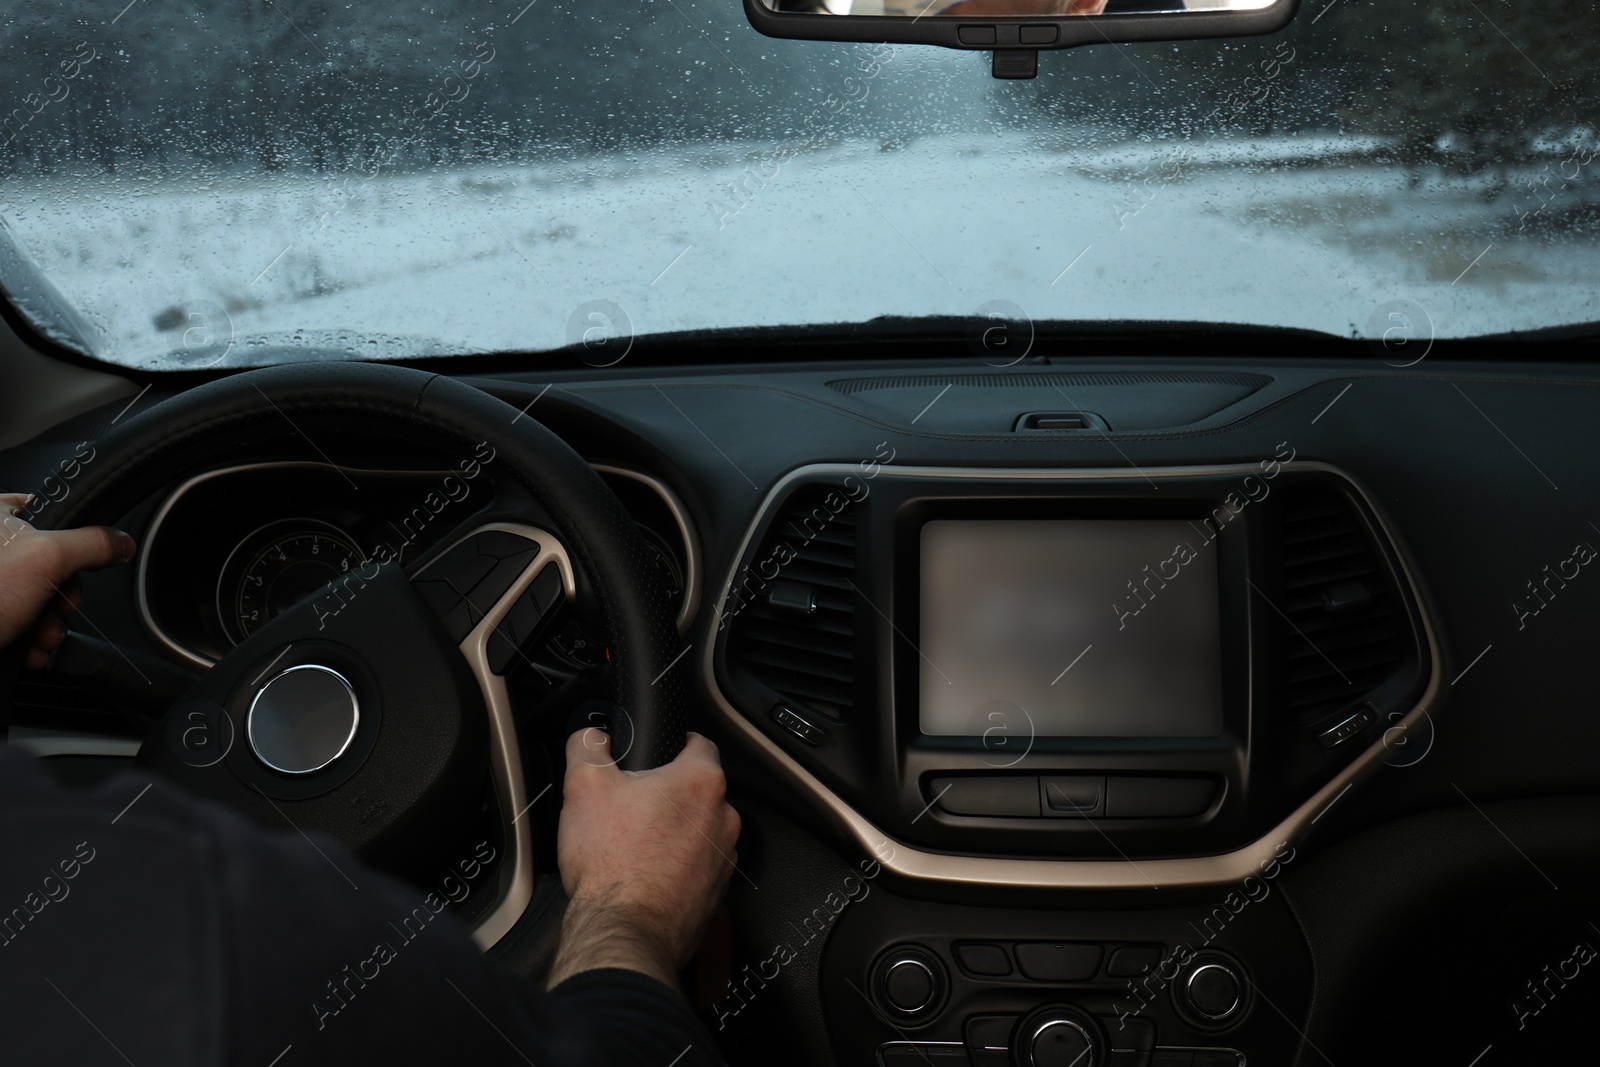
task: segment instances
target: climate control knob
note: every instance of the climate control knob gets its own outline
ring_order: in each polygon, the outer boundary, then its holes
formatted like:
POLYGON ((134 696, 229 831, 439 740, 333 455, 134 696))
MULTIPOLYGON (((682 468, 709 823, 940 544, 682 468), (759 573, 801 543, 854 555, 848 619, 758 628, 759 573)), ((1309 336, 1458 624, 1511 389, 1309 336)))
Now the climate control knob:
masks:
POLYGON ((1174 985, 1174 998, 1178 1008, 1188 1020, 1204 1029, 1225 1029, 1239 1022, 1248 1011, 1250 987, 1239 962, 1218 952, 1208 952, 1195 957, 1180 973, 1174 985))
POLYGON ((910 945, 892 949, 881 956, 873 969, 873 988, 878 1004, 894 1017, 905 1020, 919 1019, 933 1015, 944 1000, 947 985, 944 966, 937 956, 920 946, 910 945))
POLYGON ((1105 1062, 1105 1042, 1098 1026, 1088 1014, 1069 1005, 1050 1005, 1038 1009, 1022 1020, 1014 1037, 1018 1067, 1101 1067, 1105 1062))

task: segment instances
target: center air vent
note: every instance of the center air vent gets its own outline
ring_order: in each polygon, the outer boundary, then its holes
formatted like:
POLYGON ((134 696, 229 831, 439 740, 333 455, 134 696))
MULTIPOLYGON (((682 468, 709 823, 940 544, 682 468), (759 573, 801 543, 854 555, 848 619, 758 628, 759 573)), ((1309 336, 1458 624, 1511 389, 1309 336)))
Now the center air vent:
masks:
POLYGON ((730 591, 725 611, 728 616, 728 662, 784 697, 795 700, 835 720, 846 719, 855 702, 855 621, 857 594, 852 585, 855 568, 856 526, 855 504, 834 487, 800 489, 786 503, 730 591))
POLYGON ((1288 702, 1294 715, 1307 725, 1363 699, 1395 675, 1403 663, 1407 645, 1405 620, 1388 572, 1357 513, 1343 495, 1327 485, 1305 485, 1284 493, 1282 514, 1283 608, 1289 624, 1286 628, 1288 702))

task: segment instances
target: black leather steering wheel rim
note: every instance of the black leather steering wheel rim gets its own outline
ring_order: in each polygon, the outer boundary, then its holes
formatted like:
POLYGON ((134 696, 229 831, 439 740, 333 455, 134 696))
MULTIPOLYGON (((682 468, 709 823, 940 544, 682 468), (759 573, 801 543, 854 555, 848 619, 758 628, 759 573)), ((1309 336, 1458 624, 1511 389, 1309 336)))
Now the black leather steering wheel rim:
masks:
POLYGON ((441 375, 385 364, 321 363, 288 365, 243 372, 190 389, 129 419, 95 442, 96 458, 75 481, 71 494, 41 514, 36 525, 44 530, 113 522, 181 478, 279 446, 304 451, 324 435, 372 434, 388 440, 468 455, 483 442, 495 449, 494 471, 513 477, 545 512, 594 600, 611 648, 610 694, 631 722, 632 739, 618 765, 629 771, 668 763, 682 749, 686 722, 687 688, 671 599, 629 514, 597 474, 565 442, 534 419, 486 393, 441 375))

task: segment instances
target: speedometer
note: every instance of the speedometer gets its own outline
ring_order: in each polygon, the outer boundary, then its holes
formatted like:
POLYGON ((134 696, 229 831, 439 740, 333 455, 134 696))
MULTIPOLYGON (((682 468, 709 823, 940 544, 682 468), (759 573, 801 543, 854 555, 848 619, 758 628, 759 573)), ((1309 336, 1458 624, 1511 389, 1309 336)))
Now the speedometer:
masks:
POLYGON ((250 534, 233 550, 223 568, 218 584, 217 611, 231 640, 240 643, 289 607, 318 591, 363 561, 365 555, 351 537, 333 525, 312 519, 288 519, 274 522, 250 534))

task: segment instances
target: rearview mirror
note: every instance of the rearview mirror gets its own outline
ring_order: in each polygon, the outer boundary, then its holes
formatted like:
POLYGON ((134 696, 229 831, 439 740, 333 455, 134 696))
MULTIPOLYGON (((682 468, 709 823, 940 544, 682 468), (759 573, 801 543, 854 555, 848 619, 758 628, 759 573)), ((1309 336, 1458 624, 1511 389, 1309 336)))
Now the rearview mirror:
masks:
POLYGON ((1031 78, 1037 74, 1037 50, 1067 48, 1085 44, 1245 36, 1275 32, 1289 23, 1298 8, 1299 0, 744 0, 747 16, 758 32, 778 38, 924 44, 993 52, 993 73, 996 78, 1031 78))

